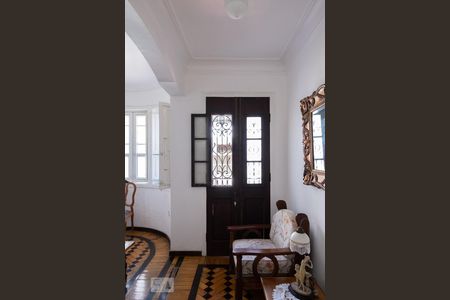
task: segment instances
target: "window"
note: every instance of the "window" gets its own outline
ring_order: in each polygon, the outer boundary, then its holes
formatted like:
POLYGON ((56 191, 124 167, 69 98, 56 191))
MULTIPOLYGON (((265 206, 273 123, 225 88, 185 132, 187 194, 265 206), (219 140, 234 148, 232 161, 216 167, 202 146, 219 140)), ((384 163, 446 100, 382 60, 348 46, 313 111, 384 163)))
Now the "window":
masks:
POLYGON ((233 168, 232 164, 233 158, 233 147, 232 143, 233 137, 232 115, 225 114, 227 115, 211 115, 211 147, 212 185, 215 186, 232 186, 233 176, 233 168))
POLYGON ((324 148, 325 142, 325 111, 324 107, 315 110, 312 114, 313 144, 313 150, 314 168, 321 171, 325 171, 325 146, 324 148))
POLYGON ((207 159, 208 161, 207 152, 208 154, 207 145, 207 123, 206 114, 192 114, 191 117, 191 173, 192 171, 191 180, 191 186, 196 187, 202 187, 207 186, 207 159))
POLYGON ((247 147, 246 151, 247 163, 247 184, 261 184, 262 182, 262 136, 261 117, 246 117, 246 139, 247 147))
POLYGON ((148 182, 148 127, 148 111, 128 111, 125 115, 125 178, 135 182, 148 182))
POLYGON ((168 186, 169 172, 168 160, 169 156, 168 149, 168 105, 156 105, 151 107, 147 107, 143 109, 137 108, 127 108, 125 114, 125 178, 136 183, 145 184, 159 187, 168 186))

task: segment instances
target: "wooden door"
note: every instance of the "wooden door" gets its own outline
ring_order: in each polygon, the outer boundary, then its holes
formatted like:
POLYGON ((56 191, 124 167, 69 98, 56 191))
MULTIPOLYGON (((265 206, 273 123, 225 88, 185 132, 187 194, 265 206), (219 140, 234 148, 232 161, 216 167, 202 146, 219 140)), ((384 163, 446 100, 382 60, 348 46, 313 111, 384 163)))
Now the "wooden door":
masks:
POLYGON ((206 109, 208 124, 208 134, 207 138, 209 151, 208 164, 207 203, 207 255, 228 255, 229 249, 229 234, 226 228, 229 225, 236 225, 270 223, 270 121, 269 98, 265 97, 206 97, 206 109))

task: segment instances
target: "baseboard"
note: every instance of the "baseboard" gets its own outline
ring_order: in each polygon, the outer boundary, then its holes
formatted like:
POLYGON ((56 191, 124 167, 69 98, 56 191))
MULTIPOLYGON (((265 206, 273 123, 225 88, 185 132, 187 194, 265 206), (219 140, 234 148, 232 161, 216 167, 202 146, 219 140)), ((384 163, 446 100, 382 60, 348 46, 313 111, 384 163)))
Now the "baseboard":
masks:
MULTIPOLYGON (((158 230, 151 228, 139 227, 135 226, 134 229, 134 230, 139 231, 149 232, 157 234, 162 236, 166 238, 169 242, 169 247, 170 245, 170 239, 167 234, 158 230)), ((132 229, 132 227, 128 227, 125 229, 130 230, 132 229)))
POLYGON ((169 251, 169 255, 170 257, 177 256, 202 256, 202 255, 201 251, 169 251))

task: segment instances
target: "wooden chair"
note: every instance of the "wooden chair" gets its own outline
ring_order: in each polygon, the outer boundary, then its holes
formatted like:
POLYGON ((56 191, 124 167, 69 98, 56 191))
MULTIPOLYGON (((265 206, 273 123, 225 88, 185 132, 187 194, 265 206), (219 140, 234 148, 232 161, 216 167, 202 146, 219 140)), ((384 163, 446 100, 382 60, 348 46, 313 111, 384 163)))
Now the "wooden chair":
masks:
POLYGON ((241 300, 244 287, 251 290, 261 289, 260 277, 271 276, 292 276, 295 272, 295 264, 300 262, 304 257, 295 252, 292 252, 289 248, 289 240, 290 236, 298 227, 302 227, 305 232, 309 235, 309 221, 307 215, 301 213, 297 214, 287 209, 286 201, 280 199, 277 203, 278 212, 272 217, 272 224, 261 224, 247 225, 227 226, 230 233, 230 268, 236 275, 236 292, 235 296, 237 300, 241 300), (249 231, 261 231, 270 229, 270 239, 235 239, 238 232, 249 231))
POLYGON ((136 186, 137 185, 132 182, 125 180, 125 226, 126 228, 127 220, 130 219, 132 229, 134 229, 134 207, 136 190, 136 186), (131 196, 129 196, 130 190, 130 186, 132 187, 131 196), (130 197, 131 201, 128 201, 130 197))

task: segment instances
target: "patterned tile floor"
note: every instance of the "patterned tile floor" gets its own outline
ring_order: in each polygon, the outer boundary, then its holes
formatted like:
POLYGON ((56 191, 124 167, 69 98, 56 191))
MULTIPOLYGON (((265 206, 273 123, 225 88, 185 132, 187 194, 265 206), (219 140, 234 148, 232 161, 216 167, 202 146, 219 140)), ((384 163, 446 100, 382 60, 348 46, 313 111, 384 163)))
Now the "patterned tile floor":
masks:
POLYGON ((132 236, 130 235, 128 239, 134 241, 131 247, 128 248, 125 255, 126 255, 127 269, 126 271, 127 275, 127 289, 131 286, 136 279, 138 275, 142 272, 151 260, 155 254, 155 247, 152 240, 137 236, 132 236))
MULTIPOLYGON (((228 265, 204 265, 202 264, 198 266, 189 298, 189 300, 206 299, 234 299, 235 293, 235 283, 234 274, 230 274, 228 270, 228 265)), ((248 300, 253 299, 250 293, 244 291, 243 299, 248 300)))
MULTIPOLYGON (((126 257, 128 266, 127 273, 127 292, 125 298, 127 300, 189 300, 194 299, 198 300, 209 299, 234 299, 234 276, 227 273, 228 257, 181 256, 169 257, 169 241, 164 237, 152 232, 140 231, 137 230, 133 231, 128 230, 127 235, 136 242, 126 251, 126 257), (174 279, 174 291, 169 293, 162 291, 151 292, 151 279, 154 277, 168 277, 174 279)), ((249 299, 254 300, 264 299, 259 295, 250 295, 244 291, 244 295, 249 299)))
POLYGON ((128 231, 126 236, 136 242, 125 252, 128 268, 127 269, 127 292, 125 298, 127 300, 142 300, 159 299, 159 295, 154 295, 151 291, 151 277, 159 277, 163 271, 167 271, 171 264, 169 257, 169 241, 165 238, 152 232, 138 231, 128 231))

